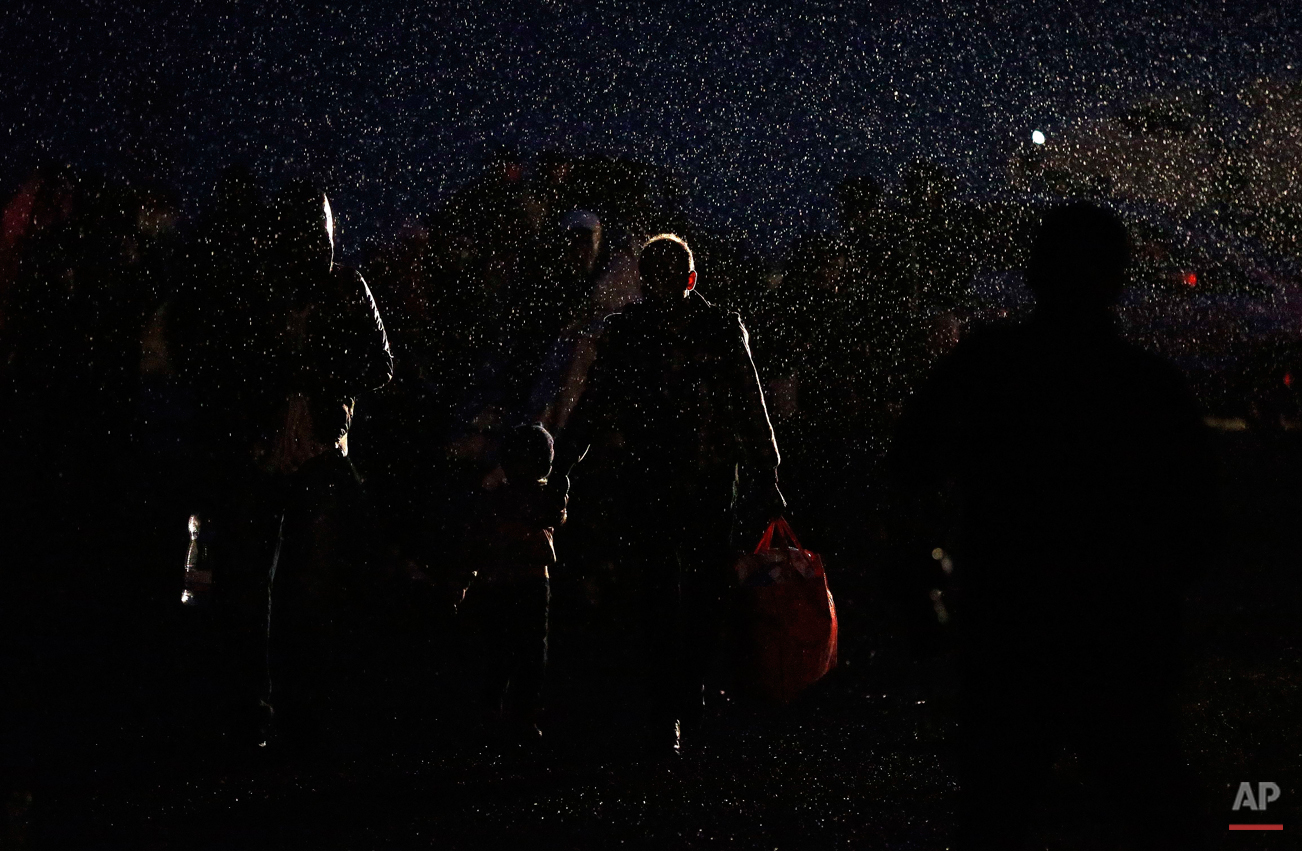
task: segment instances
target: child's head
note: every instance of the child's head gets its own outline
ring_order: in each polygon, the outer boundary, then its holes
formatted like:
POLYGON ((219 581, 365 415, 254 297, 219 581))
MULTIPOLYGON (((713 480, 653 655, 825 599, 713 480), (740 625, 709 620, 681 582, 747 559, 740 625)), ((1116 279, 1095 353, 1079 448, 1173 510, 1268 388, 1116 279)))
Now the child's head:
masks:
POLYGON ((509 481, 516 482, 534 481, 544 479, 550 474, 554 456, 553 438, 543 425, 536 423, 516 426, 505 438, 500 453, 500 463, 509 481))

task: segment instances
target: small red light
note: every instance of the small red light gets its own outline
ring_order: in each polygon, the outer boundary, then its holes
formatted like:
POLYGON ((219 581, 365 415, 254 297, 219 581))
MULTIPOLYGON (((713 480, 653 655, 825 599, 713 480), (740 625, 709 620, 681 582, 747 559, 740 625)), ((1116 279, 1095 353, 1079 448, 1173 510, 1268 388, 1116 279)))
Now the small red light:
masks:
POLYGON ((1198 279, 1196 273, 1192 272, 1183 273, 1182 279, 1182 283, 1190 287, 1196 286, 1198 279))
POLYGON ((1293 383, 1293 377, 1291 372, 1286 372, 1283 379, 1284 386, 1291 388, 1293 383))

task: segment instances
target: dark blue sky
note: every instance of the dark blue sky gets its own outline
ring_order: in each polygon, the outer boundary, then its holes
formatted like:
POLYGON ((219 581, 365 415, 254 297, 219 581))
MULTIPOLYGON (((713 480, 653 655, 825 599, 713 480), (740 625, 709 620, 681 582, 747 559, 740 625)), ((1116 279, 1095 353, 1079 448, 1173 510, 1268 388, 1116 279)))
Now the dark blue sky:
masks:
POLYGON ((997 185, 1007 154, 1036 128, 1122 108, 1148 96, 1181 89, 1226 96, 1255 76, 1295 78, 1302 32, 1302 3, 1079 1, 979 3, 562 2, 330 4, 311 11, 272 2, 230 0, 210 3, 150 3, 150 12, 103 3, 22 3, 0 21, 0 118, 6 143, 5 186, 43 154, 130 171, 141 157, 193 197, 203 197, 219 164, 250 161, 272 179, 312 172, 331 186, 352 238, 388 231, 475 173, 489 140, 502 139, 530 151, 550 146, 628 155, 673 167, 688 179, 701 214, 745 232, 762 246, 826 221, 828 188, 849 171, 892 177, 910 157, 933 156, 975 186, 997 185))

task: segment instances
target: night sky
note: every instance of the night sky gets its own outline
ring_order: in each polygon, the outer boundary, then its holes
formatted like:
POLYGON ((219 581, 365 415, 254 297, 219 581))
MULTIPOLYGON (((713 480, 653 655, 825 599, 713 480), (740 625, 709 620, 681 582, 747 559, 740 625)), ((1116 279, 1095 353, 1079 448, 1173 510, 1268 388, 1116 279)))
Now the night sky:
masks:
POLYGON ((475 174, 491 142, 503 140, 528 153, 550 147, 629 156, 673 168, 688 182, 698 213, 765 248, 829 219, 828 189, 846 173, 873 173, 890 180, 909 159, 923 155, 942 161, 966 186, 999 191, 1006 157, 1039 127, 1053 140, 1054 128, 1075 119, 1106 114, 1163 93, 1187 92, 1231 100, 1238 87, 1258 78, 1296 80, 1302 34, 1302 4, 1222 2, 875 3, 651 2, 396 3, 334 4, 311 12, 272 2, 140 3, 166 11, 127 10, 108 3, 19 3, 0 19, 0 119, 7 142, 2 177, 7 192, 39 158, 50 156, 180 187, 189 206, 204 199, 218 167, 236 160, 253 164, 274 183, 289 175, 312 174, 330 187, 351 242, 391 232, 475 174))

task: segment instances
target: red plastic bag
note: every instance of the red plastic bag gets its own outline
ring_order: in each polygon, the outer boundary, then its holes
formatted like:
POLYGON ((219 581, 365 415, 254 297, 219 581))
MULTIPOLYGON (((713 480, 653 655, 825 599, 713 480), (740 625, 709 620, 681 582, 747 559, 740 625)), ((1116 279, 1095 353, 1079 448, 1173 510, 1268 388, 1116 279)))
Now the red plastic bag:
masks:
POLYGON ((785 704, 826 674, 837 662, 838 619, 820 555, 802 548, 786 520, 781 517, 770 524, 753 554, 741 557, 735 564, 740 595, 740 672, 743 688, 785 704))

